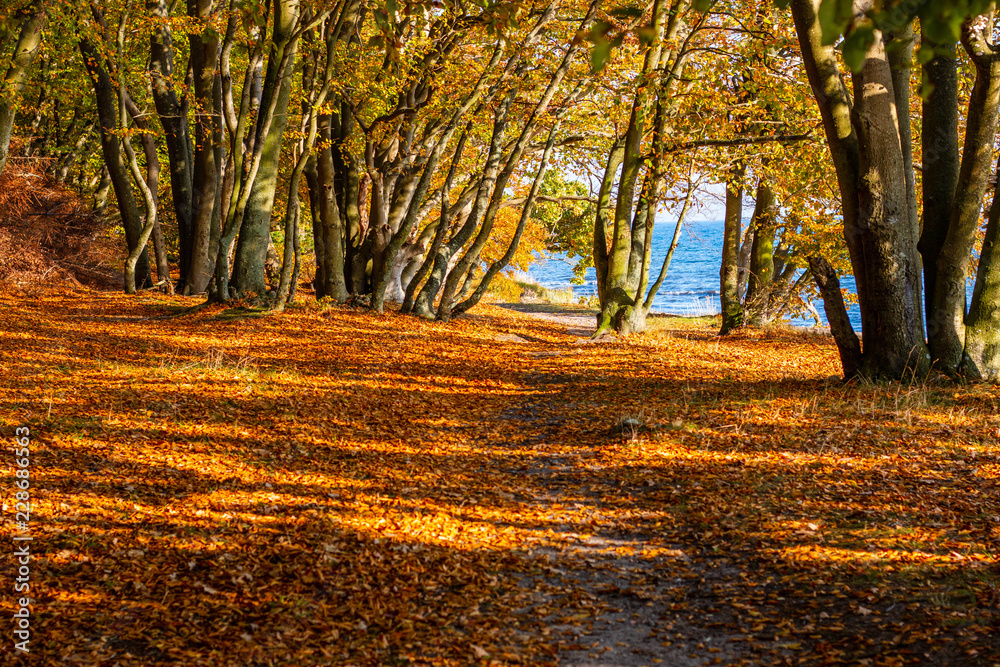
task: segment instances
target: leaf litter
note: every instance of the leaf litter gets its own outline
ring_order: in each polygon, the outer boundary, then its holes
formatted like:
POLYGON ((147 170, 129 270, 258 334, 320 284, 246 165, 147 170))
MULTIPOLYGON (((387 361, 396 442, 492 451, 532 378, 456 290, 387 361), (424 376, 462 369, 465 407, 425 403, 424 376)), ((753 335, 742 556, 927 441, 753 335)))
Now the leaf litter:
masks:
MULTIPOLYGON (((836 350, 829 338, 778 331, 750 331, 722 340, 703 326, 665 319, 652 334, 580 346, 563 325, 490 305, 450 325, 315 304, 276 316, 250 317, 181 297, 116 295, 88 290, 50 290, 29 298, 2 291, 0 398, 6 431, 29 424, 32 434, 35 635, 31 650, 43 663, 96 664, 329 665, 1000 664, 998 390, 987 386, 861 386, 836 383, 836 350)), ((3 462, 5 489, 12 489, 14 467, 3 462)), ((3 531, 14 533, 12 511, 4 512, 3 531)))

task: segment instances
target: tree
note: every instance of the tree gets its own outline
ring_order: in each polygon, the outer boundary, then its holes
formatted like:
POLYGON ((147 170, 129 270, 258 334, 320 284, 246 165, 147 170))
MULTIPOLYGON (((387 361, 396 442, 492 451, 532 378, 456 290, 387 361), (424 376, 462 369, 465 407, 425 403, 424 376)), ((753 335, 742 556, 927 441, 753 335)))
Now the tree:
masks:
MULTIPOLYGON (((883 31, 874 29, 859 70, 853 73, 853 95, 846 87, 834 47, 824 41, 819 15, 820 0, 794 0, 791 5, 805 68, 820 108, 840 187, 844 232, 857 285, 864 338, 863 357, 859 372, 867 377, 899 380, 908 373, 925 372, 931 360, 923 337, 919 261, 916 249, 917 224, 910 206, 911 197, 904 146, 910 131, 906 114, 897 114, 897 109, 909 103, 909 87, 897 88, 883 31)), ((855 21, 848 32, 868 28, 855 21)), ((863 2, 857 8, 863 12, 872 6, 863 2)))
MULTIPOLYGON (((125 118, 119 111, 119 104, 124 105, 124 89, 121 85, 116 91, 111 74, 117 70, 114 61, 105 56, 113 42, 109 37, 109 30, 100 7, 92 0, 89 7, 91 16, 80 15, 79 46, 96 95, 102 149, 115 193, 125 230, 128 249, 124 280, 126 292, 134 293, 137 287, 151 285, 149 261, 144 247, 152 228, 147 233, 132 188, 133 176, 143 189, 148 187, 133 167, 135 155, 123 156, 123 148, 118 135, 125 118)), ((146 218, 155 220, 155 211, 149 210, 146 218)), ((125 141, 125 153, 131 153, 131 146, 125 141)))
POLYGON ((1000 218, 996 196, 986 224, 986 237, 992 240, 981 253, 972 303, 966 308, 966 277, 992 167, 992 154, 1000 101, 1000 64, 992 40, 994 29, 992 16, 982 14, 991 4, 977 0, 957 6, 937 0, 912 7, 905 5, 879 9, 864 2, 849 13, 841 3, 827 1, 791 3, 806 64, 824 119, 841 187, 846 235, 859 287, 865 342, 859 373, 875 377, 898 378, 908 369, 921 372, 931 359, 942 371, 975 379, 1000 377, 1000 299, 991 276, 997 273, 994 243, 1000 218), (924 222, 918 245, 923 259, 928 355, 924 354, 922 328, 917 326, 921 292, 913 277, 920 272, 913 257, 917 228, 908 114, 896 112, 909 109, 908 62, 912 47, 911 24, 918 10, 921 21, 920 57, 929 89, 923 106, 922 141, 924 169, 935 177, 924 181, 924 222), (955 44, 959 39, 976 72, 969 103, 964 150, 959 155, 957 63, 955 44), (844 60, 854 68, 854 100, 842 85, 832 42, 844 31, 844 60), (884 297, 892 293, 903 307, 894 311, 884 297), (888 39, 902 43, 903 48, 885 48, 888 39), (883 141, 896 128, 899 151, 894 141, 883 141), (877 95, 880 85, 894 95, 877 95), (904 202, 909 214, 902 215, 904 202))
POLYGON ((682 0, 671 3, 666 0, 658 0, 653 4, 650 25, 643 33, 642 65, 635 87, 627 129, 611 149, 599 192, 594 227, 594 264, 597 270, 598 294, 601 306, 595 337, 611 329, 624 333, 644 331, 646 317, 655 295, 647 292, 652 233, 659 200, 664 184, 664 161, 673 90, 684 69, 691 42, 705 20, 703 15, 688 26, 692 3, 682 0), (652 137, 649 154, 642 150, 643 138, 651 130, 652 137), (611 204, 612 190, 618 185, 613 210, 611 204))
POLYGON ((271 212, 276 191, 276 182, 292 83, 292 73, 298 41, 304 28, 299 0, 274 0, 272 7, 273 17, 266 73, 261 101, 261 113, 256 124, 255 143, 262 146, 254 176, 248 184, 249 196, 242 218, 232 273, 232 290, 237 296, 264 296, 268 291, 264 276, 264 265, 270 240, 271 212))
POLYGON ((7 161, 17 102, 24 89, 29 71, 41 47, 42 34, 48 19, 47 9, 43 0, 36 0, 25 8, 20 32, 11 60, 0 86, 0 174, 2 174, 7 161))

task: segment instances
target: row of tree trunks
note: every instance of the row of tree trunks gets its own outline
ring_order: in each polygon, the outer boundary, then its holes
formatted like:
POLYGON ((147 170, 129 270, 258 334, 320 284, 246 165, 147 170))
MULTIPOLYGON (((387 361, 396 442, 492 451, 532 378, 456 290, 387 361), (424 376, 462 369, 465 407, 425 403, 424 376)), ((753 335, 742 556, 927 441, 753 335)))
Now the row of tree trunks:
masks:
POLYGON ((19 98, 23 92, 27 76, 42 44, 42 35, 48 19, 43 0, 37 0, 26 9, 26 17, 23 21, 10 66, 4 74, 2 90, 0 94, 0 174, 2 174, 7 161, 17 105, 19 98))
MULTIPOLYGON (((101 51, 81 32, 79 44, 84 63, 94 87, 96 100, 103 156, 116 197, 126 237, 126 242, 129 256, 136 254, 133 273, 125 276, 126 291, 134 292, 138 287, 152 286, 148 256, 144 248, 139 246, 144 226, 134 194, 131 175, 123 157, 119 128, 118 94, 110 73, 107 61, 101 51)), ((102 31, 106 30, 100 8, 92 2, 90 7, 95 21, 102 31)))
POLYGON ((294 56, 298 43, 296 31, 300 11, 299 0, 276 0, 273 4, 273 25, 261 103, 261 109, 273 109, 269 123, 257 122, 255 141, 263 145, 258 171, 252 181, 250 196, 239 233, 231 280, 232 296, 264 297, 268 290, 264 268, 270 241, 271 212, 275 198, 282 141, 287 123, 287 110, 291 91, 294 56))
MULTIPOLYGON (((900 137, 904 117, 897 114, 897 101, 906 97, 897 89, 883 36, 877 30, 860 71, 853 75, 853 98, 845 87, 833 47, 823 43, 818 14, 820 0, 793 0, 791 6, 806 69, 817 99, 837 171, 842 200, 845 235, 857 284, 864 337, 863 359, 858 373, 867 377, 899 380, 910 374, 925 372, 931 360, 924 339, 920 303, 921 277, 907 176, 904 143, 900 137)), ((855 4, 861 13, 870 7, 866 1, 855 4)))

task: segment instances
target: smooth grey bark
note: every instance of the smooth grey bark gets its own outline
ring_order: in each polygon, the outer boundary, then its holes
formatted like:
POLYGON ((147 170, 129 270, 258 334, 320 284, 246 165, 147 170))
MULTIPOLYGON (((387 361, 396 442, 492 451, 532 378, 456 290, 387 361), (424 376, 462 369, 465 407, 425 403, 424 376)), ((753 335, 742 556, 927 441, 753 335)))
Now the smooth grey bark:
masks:
MULTIPOLYGON (((128 106, 132 106, 136 116, 138 110, 131 101, 121 71, 117 70, 117 89, 118 121, 122 132, 121 143, 132 180, 141 192, 144 204, 144 213, 136 242, 131 246, 125 262, 124 277, 126 293, 136 292, 136 267, 141 257, 148 261, 146 247, 158 223, 157 193, 150 189, 147 179, 149 174, 144 176, 141 171, 130 139, 128 106)), ((126 30, 129 20, 129 4, 120 18, 116 36, 116 63, 122 63, 124 59, 126 30)), ((103 17, 93 4, 95 18, 101 21, 103 17)), ((148 266, 146 270, 148 277, 148 266)))
POLYGON ((728 335, 743 325, 743 312, 738 293, 738 268, 739 246, 742 230, 742 207, 744 170, 742 166, 734 166, 726 186, 726 197, 724 231, 720 277, 720 300, 722 316, 720 335, 728 335))
MULTIPOLYGON (((140 257, 146 257, 146 246, 153 232, 158 225, 157 204, 156 192, 152 192, 140 169, 127 131, 122 138, 122 144, 133 181, 138 185, 143 197, 145 211, 137 242, 130 250, 126 259, 124 274, 126 292, 130 294, 136 292, 136 267, 140 257)), ((126 109, 127 94, 124 83, 119 83, 119 117, 122 129, 128 129, 128 115, 126 109)), ((124 20, 119 31, 119 57, 123 50, 124 20)))
MULTIPOLYGON (((387 288, 390 282, 398 253, 409 238, 417 222, 417 218, 430 187, 433 173, 456 131, 468 112, 479 103, 487 89, 488 77, 500 58, 502 50, 496 47, 489 63, 483 70, 474 85, 445 123, 437 124, 433 132, 428 132, 423 143, 430 149, 430 136, 437 136, 429 156, 422 167, 419 181, 415 184, 413 192, 408 194, 405 216, 392 234, 381 262, 381 270, 373 272, 372 308, 378 312, 382 311, 387 288)), ((442 293, 437 315, 440 319, 447 320, 454 302, 459 280, 466 274, 474 261, 471 257, 478 254, 480 237, 475 238, 471 249, 459 260, 461 275, 446 272, 448 262, 473 235, 480 209, 475 209, 477 215, 466 221, 456 236, 465 239, 459 243, 454 239, 439 249, 438 255, 444 262, 435 261, 431 276, 421 293, 419 309, 421 313, 429 313, 436 293, 440 287, 442 293)), ((529 34, 529 41, 551 17, 555 10, 551 4, 529 34)), ((502 125, 506 125, 510 99, 502 102, 502 125)), ((485 210, 484 226, 492 223, 491 212, 496 215, 491 203, 485 210)), ((509 176, 505 169, 494 176, 497 185, 509 176)), ((517 153, 523 143, 520 138, 512 153, 517 153)), ((489 191, 481 191, 483 206, 489 191)), ((497 137, 495 124, 491 150, 497 137)), ((496 158, 499 166, 500 148, 498 144, 496 158)), ((530 118, 535 118, 538 111, 537 105, 530 118)))
POLYGON ((194 167, 188 117, 188 106, 186 101, 178 98, 175 88, 175 77, 173 37, 169 22, 170 11, 166 0, 147 0, 146 7, 155 22, 150 39, 150 73, 153 101, 164 133, 169 169, 173 210, 178 228, 178 263, 179 273, 178 288, 182 290, 187 282, 191 260, 193 231, 192 212, 194 167))
MULTIPOLYGON (((303 117, 309 120, 310 141, 305 151, 315 153, 306 162, 304 167, 308 188, 312 217, 316 271, 314 282, 317 298, 329 297, 340 303, 346 302, 349 296, 348 288, 350 239, 349 235, 350 217, 347 212, 349 197, 345 193, 351 181, 347 160, 343 159, 345 131, 349 133, 354 126, 348 118, 328 113, 320 114, 316 107, 326 101, 334 74, 337 50, 343 38, 350 32, 344 28, 345 20, 352 25, 357 20, 355 3, 348 2, 335 24, 328 24, 323 32, 324 40, 306 52, 306 66, 303 73, 303 88, 312 90, 318 77, 324 84, 316 99, 303 101, 303 117), (325 58, 323 70, 318 70, 321 54, 325 58), (318 134, 320 145, 312 150, 318 134)), ((355 190, 353 207, 356 212, 357 203, 355 190)), ((346 112, 342 102, 339 107, 346 112)))
MULTIPOLYGON (((367 227, 363 220, 360 203, 367 195, 369 184, 367 177, 363 182, 358 159, 348 154, 343 157, 347 151, 339 143, 336 156, 341 156, 342 164, 338 171, 343 174, 343 196, 339 203, 346 222, 345 255, 344 276, 348 294, 361 294, 365 287, 366 269, 369 257, 369 250, 365 241, 367 227)), ((345 142, 350 133, 354 115, 345 106, 341 128, 341 141, 345 142)))
POLYGON ((976 69, 976 78, 969 100, 964 149, 947 230, 937 252, 935 281, 931 305, 929 345, 934 359, 941 371, 954 374, 959 368, 966 345, 965 324, 967 309, 966 283, 970 258, 979 226, 984 198, 993 169, 993 144, 997 132, 1000 107, 1000 59, 989 42, 992 20, 984 16, 967 23, 963 31, 963 43, 976 69))
POLYGON ((3 84, 0 90, 0 174, 2 174, 7 161, 18 99, 23 91, 28 73, 40 49, 44 29, 48 18, 46 9, 42 0, 36 0, 28 9, 28 16, 23 22, 10 64, 4 76, 3 84))
MULTIPOLYGON (((546 111, 559 83, 565 75, 567 63, 580 46, 576 43, 567 50, 559 66, 550 78, 541 97, 535 104, 500 169, 502 145, 496 146, 496 131, 500 124, 506 125, 511 98, 517 91, 517 86, 511 86, 499 106, 503 117, 495 116, 493 137, 487 162, 472 211, 453 238, 439 248, 429 277, 415 302, 416 311, 424 317, 430 317, 437 291, 441 291, 436 317, 444 322, 450 318, 452 309, 466 290, 482 249, 491 230, 502 199, 502 192, 525 149, 536 122, 546 111), (452 266, 451 261, 470 239, 471 245, 452 266), (480 231, 473 239, 478 225, 480 231)), ((555 17, 558 2, 550 2, 542 12, 520 46, 516 49, 487 92, 487 84, 504 51, 498 45, 472 88, 446 122, 440 120, 435 135, 439 136, 406 212, 406 216, 386 250, 385 268, 374 276, 372 308, 381 311, 396 256, 409 239, 430 187, 429 166, 437 163, 466 114, 476 105, 484 106, 503 91, 503 85, 511 76, 524 77, 528 64, 524 57, 525 48, 539 39, 546 24, 555 17)), ((588 25, 596 11, 598 0, 593 0, 582 24, 588 25)))
POLYGON ((287 124, 287 110, 291 88, 295 52, 298 40, 295 31, 299 16, 299 0, 276 0, 273 5, 273 33, 261 104, 262 109, 274 108, 266 133, 262 122, 263 114, 259 115, 255 140, 263 144, 258 172, 250 185, 251 190, 238 240, 232 275, 232 290, 238 295, 263 297, 268 291, 264 266, 270 241, 271 212, 274 200, 284 131, 287 124))
POLYGON ((320 299, 327 296, 326 289, 324 235, 324 231, 320 222, 319 201, 320 186, 318 174, 317 159, 314 153, 307 161, 303 174, 306 179, 309 194, 310 214, 314 252, 316 260, 316 267, 313 280, 313 286, 316 298, 320 299))
POLYGON ((810 271, 819 289, 824 305, 824 309, 834 338, 837 345, 845 377, 852 378, 858 373, 862 362, 862 347, 850 321, 836 272, 825 258, 815 255, 808 258, 810 271))
POLYGON ((753 248, 755 236, 755 231, 752 224, 747 226, 742 240, 740 246, 740 251, 738 267, 739 272, 738 283, 738 295, 741 301, 744 301, 747 293, 750 272, 751 254, 753 248))
MULTIPOLYGON (((212 252, 212 239, 220 182, 220 165, 217 160, 217 128, 221 121, 220 113, 215 96, 220 43, 218 35, 214 30, 206 30, 200 33, 190 33, 191 67, 193 73, 195 106, 198 110, 195 121, 191 215, 192 223, 189 267, 183 293, 188 295, 206 292, 213 273, 215 257, 212 252)), ((188 0, 188 15, 200 23, 209 21, 213 11, 213 0, 188 0)))
MULTIPOLYGON (((597 277, 605 283, 601 290, 601 313, 596 336, 612 328, 620 328, 625 308, 635 305, 628 282, 633 243, 633 225, 635 221, 635 204, 637 184, 644 160, 639 147, 648 126, 648 117, 655 101, 655 86, 647 85, 653 82, 649 81, 640 87, 633 98, 628 127, 625 134, 623 148, 624 152, 618 184, 618 191, 614 209, 612 231, 608 246, 606 275, 597 277)), ((653 29, 655 36, 652 47, 647 50, 644 59, 642 75, 645 79, 653 78, 657 70, 663 48, 663 36, 669 7, 666 0, 656 0, 653 9, 653 29)))

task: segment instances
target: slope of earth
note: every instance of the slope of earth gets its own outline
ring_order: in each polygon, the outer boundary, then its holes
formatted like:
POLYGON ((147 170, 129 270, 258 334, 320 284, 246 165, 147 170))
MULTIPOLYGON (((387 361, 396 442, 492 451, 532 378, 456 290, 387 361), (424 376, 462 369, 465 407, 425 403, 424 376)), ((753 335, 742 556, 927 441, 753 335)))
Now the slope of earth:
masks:
POLYGON ((123 242, 113 238, 112 225, 104 216, 94 213, 88 203, 73 191, 57 183, 43 170, 41 161, 25 158, 11 157, 0 177, 0 285, 26 295, 34 294, 41 286, 68 283, 81 288, 84 284, 95 287, 121 287, 120 257, 123 242))
MULTIPOLYGON (((828 338, 752 331, 726 339, 670 319, 653 335, 585 345, 562 324, 490 306, 450 325, 312 304, 275 317, 244 309, 196 308, 196 300, 147 294, 131 297, 82 290, 44 291, 31 298, 0 291, 0 414, 6 439, 19 427, 30 427, 31 518, 26 526, 15 525, 13 440, 3 459, 3 541, 28 531, 31 537, 32 655, 40 664, 123 665, 314 665, 995 664, 1000 663, 998 390, 991 387, 842 385, 834 380, 837 353, 828 338)), ((15 600, 0 596, 1 613, 10 619, 15 600)), ((0 664, 20 660, 5 649, 0 664)))

